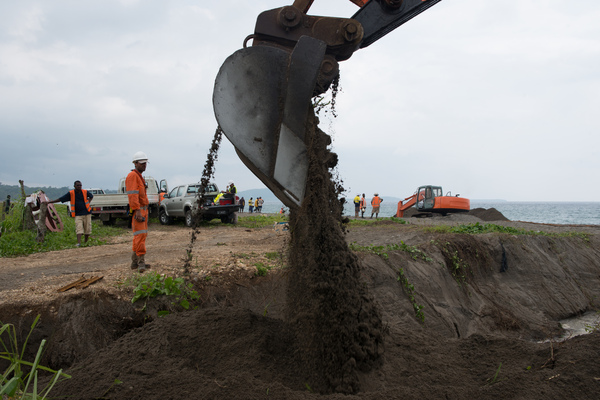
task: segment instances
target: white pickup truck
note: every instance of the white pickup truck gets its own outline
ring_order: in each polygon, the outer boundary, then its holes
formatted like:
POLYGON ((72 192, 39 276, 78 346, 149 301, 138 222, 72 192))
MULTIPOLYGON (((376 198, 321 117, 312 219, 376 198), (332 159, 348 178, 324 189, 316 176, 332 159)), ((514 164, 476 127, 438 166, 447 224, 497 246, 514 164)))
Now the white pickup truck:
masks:
MULTIPOLYGON (((118 193, 114 194, 95 194, 90 203, 92 210, 92 215, 99 216, 104 225, 111 225, 119 218, 129 218, 129 201, 125 186, 125 176, 119 180, 118 193)), ((166 180, 161 180, 159 184, 153 177, 148 176, 145 179, 147 186, 147 194, 149 202, 149 214, 152 218, 158 216, 158 212, 161 199, 164 194, 168 192, 168 188, 166 180)))
POLYGON ((235 194, 226 193, 215 203, 216 196, 220 193, 216 183, 209 183, 204 193, 204 205, 198 209, 199 197, 199 193, 202 189, 201 183, 193 183, 175 187, 169 194, 164 196, 164 200, 161 202, 159 212, 159 221, 164 225, 170 224, 173 219, 180 218, 184 219, 186 226, 192 227, 194 222, 194 215, 200 211, 203 220, 209 221, 216 218, 220 219, 222 223, 230 223, 234 224, 237 222, 236 213, 240 210, 239 200, 235 194))

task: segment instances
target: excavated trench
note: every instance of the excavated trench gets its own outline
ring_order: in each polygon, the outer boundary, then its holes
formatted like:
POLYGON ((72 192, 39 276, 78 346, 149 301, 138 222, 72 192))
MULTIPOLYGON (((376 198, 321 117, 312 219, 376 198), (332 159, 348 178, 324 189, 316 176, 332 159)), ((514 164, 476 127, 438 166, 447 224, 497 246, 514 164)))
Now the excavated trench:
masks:
POLYGON ((44 337, 49 342, 41 364, 57 369, 66 367, 73 378, 58 385, 52 395, 87 399, 103 397, 114 399, 157 398, 267 398, 266 392, 277 398, 312 398, 317 391, 354 391, 356 398, 415 398, 432 397, 467 398, 530 398, 555 397, 586 398, 597 391, 599 334, 591 334, 561 342, 538 343, 563 334, 559 320, 596 310, 600 291, 599 245, 597 236, 486 235, 442 234, 413 226, 383 224, 376 227, 358 227, 346 234, 346 240, 366 247, 406 241, 427 256, 399 250, 388 251, 388 258, 364 250, 348 255, 338 241, 307 232, 316 242, 339 246, 340 252, 310 253, 302 246, 292 248, 291 255, 299 260, 301 271, 276 271, 255 286, 243 281, 213 293, 201 293, 206 302, 197 310, 156 318, 156 310, 170 307, 168 302, 151 301, 143 313, 127 300, 98 290, 65 296, 50 303, 37 305, 0 305, 1 321, 15 323, 22 343, 37 313, 43 315, 30 340, 31 346, 24 359, 32 359, 37 345, 44 337), (417 319, 409 295, 397 276, 401 268, 414 290, 415 303, 423 306, 424 322, 417 319), (485 380, 493 376, 501 362, 504 382, 490 387, 485 380), (560 374, 560 385, 547 386, 550 378, 560 374), (104 395, 116 378, 123 382, 104 395), (304 297, 289 282, 300 282, 304 297), (266 314, 265 301, 272 305, 266 314), (304 311, 288 315, 291 309, 304 311))

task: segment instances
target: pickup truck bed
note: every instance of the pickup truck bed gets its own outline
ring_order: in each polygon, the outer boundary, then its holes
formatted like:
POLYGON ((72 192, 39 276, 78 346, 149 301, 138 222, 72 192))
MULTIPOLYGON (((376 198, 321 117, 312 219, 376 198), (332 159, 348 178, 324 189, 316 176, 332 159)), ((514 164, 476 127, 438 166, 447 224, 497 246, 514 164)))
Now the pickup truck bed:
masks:
MULTIPOLYGON (((162 224, 169 224, 175 218, 183 218, 187 226, 191 227, 194 223, 194 216, 198 209, 198 199, 197 194, 200 189, 200 184, 194 183, 195 184, 182 185, 175 188, 168 194, 160 204, 159 213, 159 219, 162 224)), ((239 210, 240 206, 237 202, 237 196, 229 194, 225 194, 221 199, 218 204, 214 204, 214 199, 219 193, 216 184, 210 183, 205 194, 205 205, 201 207, 200 211, 204 220, 220 219, 222 223, 236 223, 236 214, 239 210)))

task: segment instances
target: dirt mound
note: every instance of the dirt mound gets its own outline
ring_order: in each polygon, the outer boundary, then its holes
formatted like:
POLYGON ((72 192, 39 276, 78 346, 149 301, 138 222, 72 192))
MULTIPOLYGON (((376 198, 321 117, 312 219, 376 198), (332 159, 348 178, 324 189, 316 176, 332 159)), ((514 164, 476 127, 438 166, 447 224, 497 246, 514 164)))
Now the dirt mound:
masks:
POLYGON ((468 214, 477 217, 486 222, 493 221, 509 221, 509 219, 504 216, 501 212, 494 208, 484 209, 486 208, 476 208, 471 210, 470 210, 468 214))

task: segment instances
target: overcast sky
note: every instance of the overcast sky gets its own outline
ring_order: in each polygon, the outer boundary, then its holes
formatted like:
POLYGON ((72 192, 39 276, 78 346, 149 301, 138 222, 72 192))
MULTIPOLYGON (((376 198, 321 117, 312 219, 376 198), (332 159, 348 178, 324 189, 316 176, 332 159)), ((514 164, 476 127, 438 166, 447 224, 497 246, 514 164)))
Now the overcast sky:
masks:
MULTIPOLYGON (((321 128, 333 136, 333 149, 339 156, 338 172, 351 197, 359 191, 406 198, 420 185, 432 184, 473 199, 504 199, 514 201, 600 201, 600 138, 600 0, 538 0, 520 1, 444 0, 341 64, 341 90, 337 99, 337 119, 322 118, 321 128)), ((106 0, 0 1, 0 183, 15 184, 22 178, 28 186, 70 186, 78 178, 85 186, 116 189, 117 183, 132 168, 131 157, 139 149, 151 158, 146 174, 169 182, 169 186, 198 181, 217 125, 212 106, 213 81, 223 61, 242 46, 244 38, 253 32, 256 16, 262 11, 293 3, 275 0, 106 0)), ((216 168, 216 182, 223 188, 232 179, 240 190, 265 187, 239 160, 230 143, 224 138, 216 168)), ((348 0, 315 0, 309 14, 350 18, 358 8, 348 0)))

